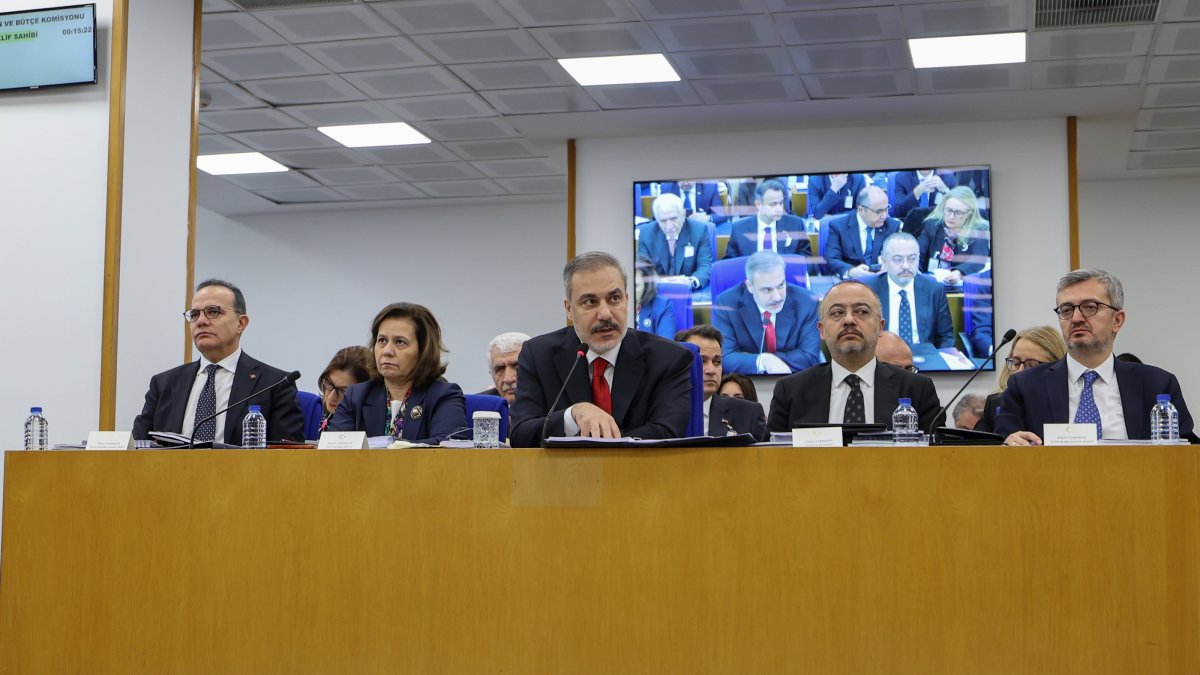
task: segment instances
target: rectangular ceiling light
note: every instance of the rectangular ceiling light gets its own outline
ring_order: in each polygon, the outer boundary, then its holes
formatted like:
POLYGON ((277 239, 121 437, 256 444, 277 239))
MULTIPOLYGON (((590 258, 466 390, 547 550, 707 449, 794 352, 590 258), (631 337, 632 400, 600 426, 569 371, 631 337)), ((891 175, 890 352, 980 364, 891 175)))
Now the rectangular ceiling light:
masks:
POLYGON ((328 126, 318 127, 318 131, 332 138, 348 148, 406 145, 432 143, 430 139, 406 123, 382 123, 328 126))
POLYGON ((681 79, 662 54, 649 54, 577 58, 563 58, 557 60, 580 85, 586 86, 664 82, 675 82, 681 79))
POLYGON ((1026 34, 1022 32, 1011 33, 972 35, 929 38, 909 39, 908 43, 913 62, 915 68, 933 68, 1014 63, 1022 63, 1026 61, 1026 34))
POLYGON ((258 173, 285 172, 290 169, 258 152, 238 153, 203 155, 197 157, 197 168, 212 175, 253 174, 258 173))

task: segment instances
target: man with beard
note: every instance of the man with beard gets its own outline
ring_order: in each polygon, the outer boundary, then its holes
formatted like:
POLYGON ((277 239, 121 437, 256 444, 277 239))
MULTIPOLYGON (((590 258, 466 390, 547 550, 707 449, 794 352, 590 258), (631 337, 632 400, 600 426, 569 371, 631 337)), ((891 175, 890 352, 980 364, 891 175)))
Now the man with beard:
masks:
POLYGON ((1010 378, 1001 402, 994 429, 1011 445, 1037 445, 1042 443, 1043 428, 1046 423, 1096 423, 1099 438, 1113 440, 1150 438, 1150 412, 1159 394, 1169 394, 1179 413, 1179 436, 1198 442, 1193 432, 1193 424, 1176 377, 1157 367, 1118 360, 1113 357, 1113 343, 1125 320, 1123 285, 1115 276, 1098 269, 1079 269, 1067 274, 1058 281, 1055 311, 1068 349, 1066 358, 1021 372, 1010 378))
POLYGON ((723 375, 723 336, 719 330, 711 326, 701 324, 675 334, 675 341, 693 343, 698 347, 702 362, 704 397, 703 407, 705 422, 703 427, 707 436, 725 436, 733 434, 750 434, 760 440, 765 440, 765 417, 763 409, 757 402, 726 396, 717 395, 723 375))
POLYGON ((822 301, 819 312, 818 328, 833 360, 782 378, 776 383, 768 418, 768 431, 787 432, 802 423, 832 423, 836 424, 875 423, 891 427, 891 418, 900 398, 910 398, 918 413, 920 428, 929 429, 941 407, 933 382, 929 378, 880 361, 876 358, 875 349, 884 326, 879 299, 869 287, 858 281, 845 281, 834 286, 822 301))
POLYGON ((883 317, 889 329, 897 334, 908 344, 929 343, 937 349, 951 348, 955 346, 954 330, 947 297, 943 285, 932 277, 918 272, 919 248, 917 241, 911 235, 901 232, 890 235, 884 242, 879 260, 885 273, 861 279, 881 299, 883 317))
POLYGON ((511 409, 510 443, 514 447, 536 447, 547 437, 576 436, 603 438, 636 437, 646 439, 683 437, 689 424, 692 353, 681 345, 649 333, 626 330, 628 314, 627 277, 620 263, 608 253, 587 252, 567 263, 562 276, 565 290, 564 308, 571 326, 526 341, 518 359, 517 399, 511 409))

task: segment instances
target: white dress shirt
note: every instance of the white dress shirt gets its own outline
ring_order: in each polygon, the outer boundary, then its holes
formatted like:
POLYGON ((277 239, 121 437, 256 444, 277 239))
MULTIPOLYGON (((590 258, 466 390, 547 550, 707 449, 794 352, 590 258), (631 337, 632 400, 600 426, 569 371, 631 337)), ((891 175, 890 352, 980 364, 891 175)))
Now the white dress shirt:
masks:
MULTIPOLYGON (((219 367, 214 376, 214 385, 216 398, 214 411, 218 411, 228 406, 237 364, 243 350, 239 348, 224 359, 216 363, 219 367)), ((207 380, 207 368, 212 362, 201 356, 200 365, 189 396, 180 434, 191 436, 194 430, 196 409, 198 405, 198 401, 207 380)), ((213 443, 225 442, 224 435, 226 413, 222 412, 215 419, 216 426, 213 443)), ((240 439, 235 440, 240 443, 240 439)))
POLYGON ((778 253, 780 248, 785 245, 785 241, 778 230, 779 220, 772 223, 765 223, 760 217, 756 217, 757 231, 757 250, 773 250, 778 253), (771 228, 775 243, 774 248, 770 248, 764 236, 766 228, 771 228))
POLYGON ((886 327, 888 331, 899 334, 899 313, 900 301, 899 290, 905 290, 910 309, 910 318, 912 329, 912 345, 921 342, 921 337, 918 330, 917 313, 917 305, 914 290, 916 285, 915 281, 907 286, 900 286, 888 275, 889 299, 889 309, 886 327))
MULTIPOLYGON (((589 390, 594 376, 594 369, 596 365, 596 360, 602 356, 608 364, 604 376, 609 388, 611 398, 613 378, 617 359, 621 344, 619 341, 617 345, 602 355, 589 347, 586 356, 588 363, 588 372, 589 390)), ((573 418, 573 405, 564 410, 564 436, 579 436, 581 430, 573 418)))
POLYGON ((856 218, 858 225, 860 247, 863 253, 865 263, 869 265, 876 261, 869 260, 870 252, 867 245, 867 231, 869 228, 867 224, 863 221, 861 215, 856 212, 856 218))
POLYGON ((1110 353, 1106 360, 1096 368, 1091 369, 1078 362, 1069 353, 1066 357, 1068 376, 1069 407, 1068 422, 1074 421, 1084 387, 1083 374, 1089 370, 1094 370, 1099 377, 1093 383, 1093 395, 1102 423, 1101 435, 1103 439, 1123 440, 1128 439, 1119 387, 1115 374, 1114 363, 1114 356, 1110 353))
MULTIPOLYGON (((840 424, 844 422, 844 413, 846 404, 850 391, 850 386, 845 381, 845 377, 852 372, 835 361, 831 361, 832 371, 832 381, 828 422, 840 424)), ((862 380, 860 384, 864 400, 864 415, 866 423, 871 424, 875 423, 874 398, 873 392, 877 361, 874 357, 855 373, 862 380)))

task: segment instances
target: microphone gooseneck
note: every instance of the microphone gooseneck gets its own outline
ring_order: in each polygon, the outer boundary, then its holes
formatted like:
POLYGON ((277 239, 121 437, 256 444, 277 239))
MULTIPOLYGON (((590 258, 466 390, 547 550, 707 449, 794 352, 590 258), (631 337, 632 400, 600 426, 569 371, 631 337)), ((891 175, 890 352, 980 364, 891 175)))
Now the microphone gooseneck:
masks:
POLYGON ((541 444, 544 448, 546 443, 548 423, 551 415, 566 389, 573 373, 580 361, 587 354, 582 350, 577 350, 576 355, 566 377, 550 407, 548 408, 541 431, 541 444))
POLYGON ((301 376, 300 371, 291 371, 278 381, 269 386, 254 392, 250 395, 204 418, 195 424, 187 446, 189 449, 194 447, 194 442, 197 430, 206 422, 215 418, 233 408, 243 404, 256 397, 275 388, 280 385, 298 380, 301 376))
POLYGON ((986 365, 995 358, 1000 349, 1012 341, 1016 336, 1018 332, 1014 329, 1009 329, 1003 336, 1001 341, 987 358, 978 365, 972 374, 955 395, 951 397, 947 403, 930 422, 927 432, 932 435, 937 421, 941 417, 948 411, 954 402, 965 390, 986 365))

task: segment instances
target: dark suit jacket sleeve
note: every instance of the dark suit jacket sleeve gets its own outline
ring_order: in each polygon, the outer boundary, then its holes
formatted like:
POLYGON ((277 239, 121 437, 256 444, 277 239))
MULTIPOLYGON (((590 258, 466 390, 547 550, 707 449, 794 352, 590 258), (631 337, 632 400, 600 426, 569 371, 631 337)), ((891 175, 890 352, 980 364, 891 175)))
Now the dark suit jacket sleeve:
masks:
POLYGON ((677 324, 675 315, 673 302, 660 297, 655 300, 660 307, 653 312, 654 316, 654 321, 653 332, 658 335, 672 341, 677 330, 677 324))
POLYGON ((912 194, 916 174, 907 171, 890 174, 888 183, 889 203, 892 208, 892 215, 897 218, 903 218, 917 203, 917 197, 912 194))
POLYGON ((838 201, 837 192, 831 191, 827 177, 809 177, 807 190, 809 213, 815 218, 820 218, 828 214, 830 210, 838 201))
POLYGON ((758 352, 749 350, 757 350, 758 345, 741 345, 739 338, 745 333, 736 329, 735 324, 741 322, 737 309, 737 300, 723 292, 714 303, 712 318, 713 324, 723 335, 723 362, 725 373, 759 374, 757 363, 758 352))
POLYGON ((926 432, 933 427, 944 426, 946 418, 944 414, 939 415, 941 407, 933 380, 924 376, 918 376, 918 378, 911 378, 913 382, 913 389, 910 396, 919 416, 919 422, 921 430, 926 432))
MULTIPOLYGON (((746 236, 744 228, 736 227, 739 221, 735 221, 734 226, 731 230, 731 234, 727 244, 724 259, 740 257, 749 254, 742 252, 743 239, 746 236)), ((750 242, 745 242, 748 246, 750 242)))
MULTIPOLYGON (((543 346, 526 344, 518 358, 518 388, 517 397, 510 410, 510 445, 517 448, 540 447, 542 439, 542 429, 545 424, 547 436, 562 436, 564 432, 564 409, 547 413, 557 392, 544 390, 539 371, 545 367, 549 373, 553 371, 553 363, 548 353, 534 353, 546 351, 543 346)), ((587 364, 582 357, 577 357, 580 362, 576 367, 586 369, 587 364)))
POLYGON ((791 431, 789 419, 792 405, 791 399, 793 386, 792 388, 784 377, 776 382, 773 392, 767 423, 767 432, 787 432, 791 431))
POLYGON ((936 334, 932 337, 937 349, 950 348, 955 346, 955 336, 953 330, 953 325, 949 309, 948 300, 944 292, 934 292, 937 305, 934 325, 936 334))
MULTIPOLYGON (((797 328, 799 332, 799 340, 794 348, 777 354, 790 366, 792 372, 799 372, 819 363, 821 350, 821 341, 817 326, 817 302, 814 298, 807 302, 802 302, 798 304, 797 328)), ((789 288, 789 293, 799 292, 807 294, 808 290, 789 288)))
POLYGON ((845 249, 849 247, 849 242, 844 241, 845 229, 841 220, 830 222, 829 233, 829 240, 826 247, 826 264, 833 275, 842 276, 853 266, 845 260, 845 249))
POLYGON ((429 394, 436 392, 436 397, 431 401, 427 395, 425 404, 430 416, 427 437, 415 439, 419 443, 437 445, 452 434, 463 430, 466 424, 465 399, 459 384, 436 382, 430 385, 429 394))
POLYGON ((132 433, 134 438, 140 440, 148 440, 150 431, 165 431, 154 428, 154 419, 159 403, 159 399, 162 394, 164 374, 159 374, 152 377, 145 398, 144 406, 141 412, 134 420, 132 433))
POLYGON ((1025 415, 1026 395, 1024 384, 1029 378, 1025 377, 1010 377, 1006 388, 1001 397, 995 423, 994 433, 1006 437, 1017 431, 1030 431, 1040 436, 1044 433, 1042 428, 1032 429, 1034 425, 1028 423, 1025 415))
POLYGON ((326 428, 330 431, 365 431, 369 437, 373 435, 380 435, 382 430, 367 429, 363 417, 363 406, 368 394, 372 389, 372 383, 369 381, 349 386, 346 390, 326 428))
POLYGON ((623 436, 657 439, 685 437, 691 414, 691 368, 694 356, 691 351, 673 346, 669 353, 660 349, 648 358, 648 364, 660 360, 672 359, 662 376, 655 381, 645 383, 653 389, 648 398, 651 403, 645 418, 646 423, 638 427, 620 429, 623 436))
MULTIPOLYGON (((286 382, 271 390, 269 407, 264 405, 267 421, 268 439, 275 440, 304 441, 304 417, 297 400, 297 389, 294 382, 286 382)), ((226 439, 226 442, 240 443, 242 439, 226 439)))
POLYGON ((699 288, 704 288, 709 282, 711 272, 711 268, 714 258, 714 252, 712 248, 712 243, 708 235, 708 229, 706 225, 702 231, 696 244, 695 261, 695 270, 692 274, 697 280, 699 284, 699 288))

